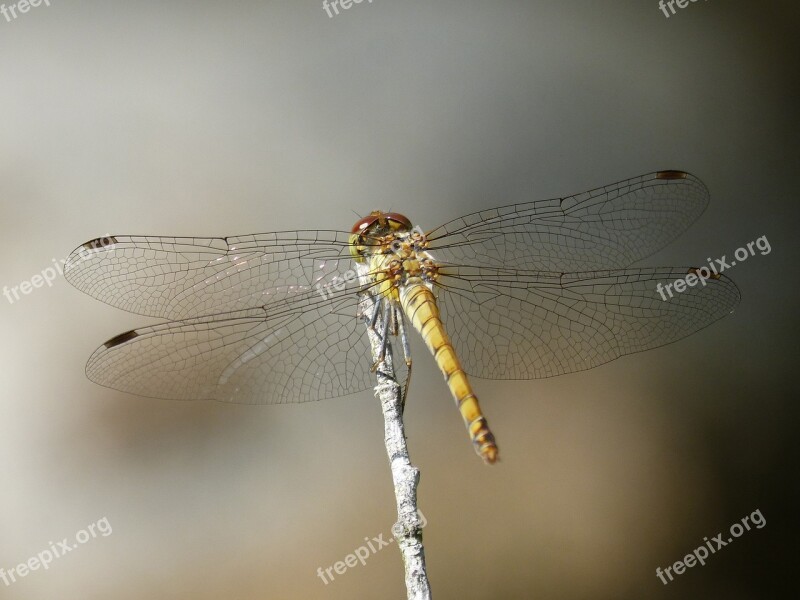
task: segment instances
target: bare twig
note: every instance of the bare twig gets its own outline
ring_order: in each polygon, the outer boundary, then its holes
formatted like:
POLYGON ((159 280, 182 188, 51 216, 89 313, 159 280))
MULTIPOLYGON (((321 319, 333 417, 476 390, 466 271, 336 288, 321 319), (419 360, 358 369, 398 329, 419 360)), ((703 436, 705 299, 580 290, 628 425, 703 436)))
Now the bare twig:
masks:
MULTIPOLYGON (((381 300, 371 294, 364 294, 361 303, 362 315, 366 318, 367 330, 374 360, 377 364, 375 394, 380 400, 385 422, 385 444, 391 468, 397 505, 398 521, 392 528, 394 537, 400 548, 404 562, 406 587, 409 600, 426 600, 431 598, 430 588, 427 576, 422 538, 422 524, 417 507, 416 491, 420 475, 419 470, 411 464, 404 431, 401 387, 396 380, 392 360, 392 344, 384 345, 385 350, 381 356, 382 345, 386 344, 378 330, 381 318, 374 319, 375 312, 380 310, 381 300), (377 324, 370 328, 370 322, 377 324)), ((390 335, 387 330, 383 335, 390 335)))

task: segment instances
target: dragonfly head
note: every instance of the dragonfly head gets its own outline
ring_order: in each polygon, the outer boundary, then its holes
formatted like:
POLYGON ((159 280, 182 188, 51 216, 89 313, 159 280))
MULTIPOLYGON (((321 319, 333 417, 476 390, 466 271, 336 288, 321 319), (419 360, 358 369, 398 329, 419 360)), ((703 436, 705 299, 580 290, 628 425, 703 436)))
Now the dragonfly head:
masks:
POLYGON ((367 216, 356 222, 352 229, 349 240, 351 257, 357 262, 363 262, 366 249, 375 246, 378 238, 400 231, 410 231, 413 227, 409 219, 402 214, 389 212, 373 211, 367 216), (373 242, 365 238, 373 238, 373 242))

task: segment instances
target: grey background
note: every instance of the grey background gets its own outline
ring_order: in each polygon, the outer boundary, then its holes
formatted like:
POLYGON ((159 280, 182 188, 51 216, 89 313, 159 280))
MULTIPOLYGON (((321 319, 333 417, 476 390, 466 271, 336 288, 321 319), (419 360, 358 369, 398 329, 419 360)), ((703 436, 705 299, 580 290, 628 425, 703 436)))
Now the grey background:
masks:
MULTIPOLYGON (((576 375, 535 382, 476 382, 503 454, 503 463, 488 469, 475 457, 440 375, 417 342, 414 382, 406 413, 411 456, 423 472, 419 493, 431 581, 436 598, 761 599, 795 588, 797 484, 797 142, 797 8, 791 2, 696 2, 667 20, 654 0, 601 2, 420 1, 360 3, 331 20, 315 2, 52 2, 9 22, 0 17, 0 286, 28 280, 84 241, 106 233, 222 235, 300 228, 349 228, 358 215, 377 208, 400 210, 426 229, 478 208, 573 193, 657 169, 682 168, 702 177, 712 192, 712 205, 690 231, 646 264, 700 264, 766 234, 773 249, 730 270, 744 297, 738 312, 688 340, 576 375), (654 574, 757 508, 768 521, 665 587, 654 574)), ((315 572, 343 559, 368 537, 388 536, 396 515, 379 408, 369 392, 343 399, 295 406, 249 407, 147 400, 97 387, 83 377, 84 361, 101 341, 150 320, 118 311, 75 291, 62 278, 13 304, 0 297, 0 457, 0 567, 9 568, 105 516, 114 534, 91 542, 7 588, 0 582, 2 598, 404 598, 401 561, 393 545, 325 586, 315 572)))

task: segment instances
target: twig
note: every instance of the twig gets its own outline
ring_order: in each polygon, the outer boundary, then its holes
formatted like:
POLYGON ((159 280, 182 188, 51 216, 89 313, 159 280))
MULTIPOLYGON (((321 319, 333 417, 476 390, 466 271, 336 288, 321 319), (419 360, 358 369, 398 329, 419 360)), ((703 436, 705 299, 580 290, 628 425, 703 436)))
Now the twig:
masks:
MULTIPOLYGON (((377 329, 381 320, 372 317, 380 308, 381 300, 366 292, 361 301, 361 313, 365 318, 374 362, 382 361, 377 365, 375 394, 380 400, 385 422, 385 444, 391 468, 397 505, 398 521, 391 529, 401 551, 405 569, 405 581, 409 600, 429 600, 431 596, 425 563, 424 548, 422 542, 422 524, 417 507, 416 491, 420 476, 419 470, 411 464, 404 431, 401 387, 396 380, 392 360, 392 346, 388 343, 382 359, 380 355, 383 341, 377 329), (371 322, 376 323, 376 327, 369 327, 371 322)), ((384 335, 389 336, 388 330, 384 335)))

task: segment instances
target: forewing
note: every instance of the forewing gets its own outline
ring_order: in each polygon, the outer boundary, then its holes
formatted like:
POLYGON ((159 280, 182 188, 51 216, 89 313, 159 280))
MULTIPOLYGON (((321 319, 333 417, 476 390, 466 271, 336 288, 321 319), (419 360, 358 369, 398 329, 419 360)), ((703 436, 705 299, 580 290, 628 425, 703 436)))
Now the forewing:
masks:
POLYGON ((674 171, 661 171, 630 179, 572 196, 512 205, 470 214, 450 222, 428 233, 431 252, 441 262, 457 264, 560 272, 623 268, 654 253, 672 241, 702 214, 709 200, 708 190, 700 180, 690 174, 674 171))
POLYGON ((328 302, 311 298, 291 309, 275 310, 272 315, 263 309, 251 309, 163 324, 131 331, 111 339, 92 354, 86 368, 87 376, 98 384, 142 396, 182 400, 210 400, 247 404, 276 404, 332 398, 364 390, 371 386, 374 375, 370 371, 370 351, 363 322, 357 316, 358 295, 349 292, 339 294, 328 302))
POLYGON ((580 273, 540 273, 488 268, 449 267, 443 269, 438 300, 446 328, 467 372, 473 376, 494 379, 528 379, 550 377, 592 368, 622 356, 668 344, 696 332, 732 312, 740 297, 735 284, 725 277, 707 280, 670 297, 667 290, 663 301, 657 289, 687 276, 688 268, 652 268, 580 273))
POLYGON ((335 277, 345 277, 352 265, 347 247, 348 233, 333 231, 295 231, 222 238, 206 237, 113 236, 88 242, 72 252, 65 266, 65 276, 70 283, 82 291, 110 305, 138 314, 169 319, 178 319, 247 309, 306 294, 311 290, 323 290, 334 282, 335 277))

